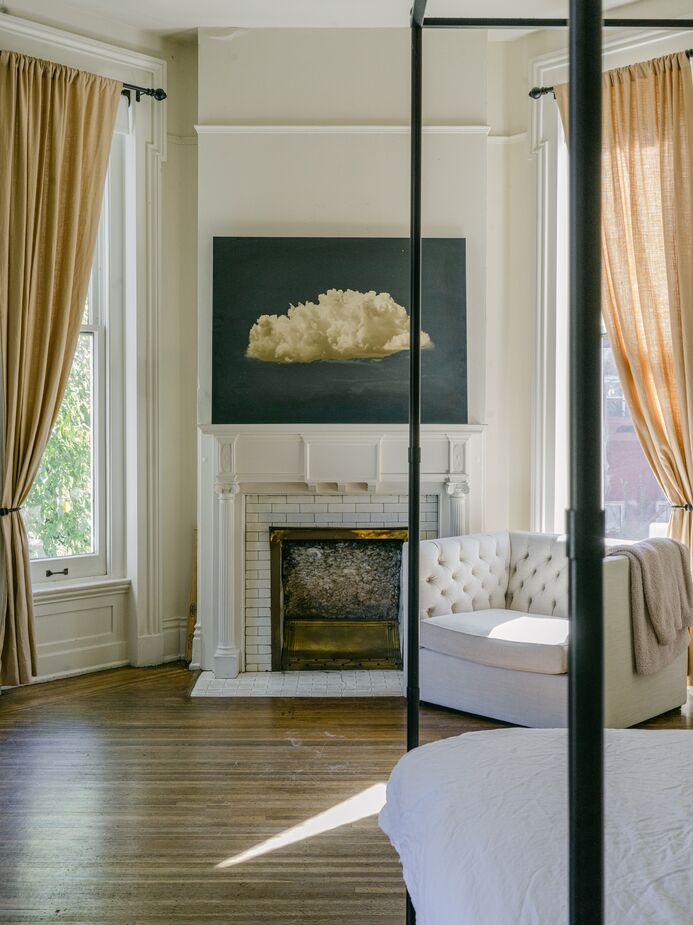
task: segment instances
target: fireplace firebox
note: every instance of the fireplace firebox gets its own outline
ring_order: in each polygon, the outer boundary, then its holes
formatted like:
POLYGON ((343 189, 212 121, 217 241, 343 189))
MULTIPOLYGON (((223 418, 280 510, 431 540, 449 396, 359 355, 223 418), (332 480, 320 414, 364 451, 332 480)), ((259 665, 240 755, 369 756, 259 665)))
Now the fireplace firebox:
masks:
POLYGON ((345 529, 338 528, 310 529, 270 527, 271 571, 272 670, 398 669, 402 666, 399 626, 402 547, 408 532, 401 528, 345 529))

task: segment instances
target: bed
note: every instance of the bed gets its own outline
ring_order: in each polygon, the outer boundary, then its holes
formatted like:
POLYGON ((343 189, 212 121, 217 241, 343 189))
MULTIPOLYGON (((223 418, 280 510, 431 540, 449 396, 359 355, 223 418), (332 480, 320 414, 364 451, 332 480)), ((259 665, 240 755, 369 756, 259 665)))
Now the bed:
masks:
MULTIPOLYGON (((392 772, 379 822, 400 855, 405 880, 417 914, 417 925, 562 925, 567 922, 568 803, 566 730, 508 729, 462 735, 418 748, 405 755, 392 772)), ((693 922, 693 736, 687 731, 605 730, 606 806, 606 921, 608 925, 680 925, 693 922)))

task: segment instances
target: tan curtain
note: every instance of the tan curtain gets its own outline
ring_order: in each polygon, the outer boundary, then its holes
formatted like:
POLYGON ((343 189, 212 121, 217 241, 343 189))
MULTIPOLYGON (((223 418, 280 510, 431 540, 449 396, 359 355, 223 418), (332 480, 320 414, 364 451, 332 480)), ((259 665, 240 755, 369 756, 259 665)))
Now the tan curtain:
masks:
POLYGON ((0 560, 5 586, 0 606, 0 678, 4 684, 26 683, 36 671, 32 600, 26 531, 19 510, 29 492, 59 409, 77 343, 97 234, 103 191, 121 84, 69 68, 9 52, 0 52, 0 359, 2 366, 3 434, 0 506, 0 560))
MULTIPOLYGON (((682 509, 693 504, 693 87, 691 64, 684 52, 608 72, 604 75, 603 200, 602 245, 604 263, 602 310, 624 392, 639 440, 653 471, 673 508, 668 533, 693 549, 693 512, 682 509)), ((568 122, 568 91, 565 85, 555 91, 565 126, 568 122)))

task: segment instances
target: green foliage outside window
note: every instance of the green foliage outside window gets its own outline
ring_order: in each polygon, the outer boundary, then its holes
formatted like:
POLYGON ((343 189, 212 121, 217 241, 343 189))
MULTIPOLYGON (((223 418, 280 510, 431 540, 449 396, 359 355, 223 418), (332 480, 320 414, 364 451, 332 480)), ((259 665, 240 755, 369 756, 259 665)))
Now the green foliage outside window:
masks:
POLYGON ((24 516, 29 537, 30 555, 32 559, 61 557, 93 553, 93 458, 92 435, 93 375, 93 334, 81 333, 78 345, 58 417, 46 449, 36 478, 24 507, 24 516))

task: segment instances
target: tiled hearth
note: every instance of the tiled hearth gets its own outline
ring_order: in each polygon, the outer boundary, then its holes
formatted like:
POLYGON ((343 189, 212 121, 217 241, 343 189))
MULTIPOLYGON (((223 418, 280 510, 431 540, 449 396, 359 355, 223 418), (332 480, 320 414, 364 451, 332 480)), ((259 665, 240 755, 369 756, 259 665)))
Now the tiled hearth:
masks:
MULTIPOLYGON (((246 672, 268 672, 271 667, 271 626, 270 597, 271 589, 269 527, 387 527, 407 524, 407 496, 371 494, 348 495, 336 494, 309 494, 291 495, 245 495, 245 557, 246 567, 245 582, 246 672)), ((438 495, 423 495, 421 507, 422 539, 438 536, 438 495)))
POLYGON ((304 671, 274 672, 266 671, 241 673, 236 679, 215 679, 213 671, 206 671, 201 674, 191 694, 195 697, 404 697, 402 672, 387 670, 349 671, 304 671))

